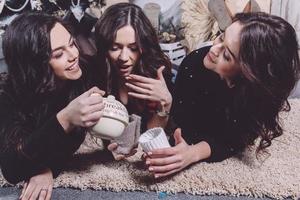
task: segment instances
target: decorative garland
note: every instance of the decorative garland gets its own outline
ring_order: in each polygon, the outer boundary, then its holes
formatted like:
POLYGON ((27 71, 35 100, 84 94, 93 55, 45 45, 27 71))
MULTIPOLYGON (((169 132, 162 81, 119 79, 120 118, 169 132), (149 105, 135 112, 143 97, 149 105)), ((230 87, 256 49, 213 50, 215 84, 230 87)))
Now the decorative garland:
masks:
POLYGON ((80 22, 84 15, 84 11, 82 7, 80 5, 80 0, 77 0, 77 4, 74 3, 73 0, 71 0, 71 5, 70 9, 72 12, 74 16, 77 20, 79 22, 80 22))
POLYGON ((42 5, 41 0, 30 0, 31 5, 31 9, 33 10, 37 10, 41 11, 42 9, 42 5))
POLYGON ((29 0, 26 0, 24 4, 19 8, 13 8, 9 7, 5 2, 6 9, 7 8, 11 11, 15 12, 19 12, 23 10, 26 6, 28 4, 29 0))

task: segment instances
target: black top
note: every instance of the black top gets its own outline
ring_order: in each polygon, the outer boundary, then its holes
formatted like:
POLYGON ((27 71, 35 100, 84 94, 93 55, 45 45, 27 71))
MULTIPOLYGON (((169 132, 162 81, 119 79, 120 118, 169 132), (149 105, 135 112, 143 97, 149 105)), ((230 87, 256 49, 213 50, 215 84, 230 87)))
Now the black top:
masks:
POLYGON ((234 88, 230 89, 224 80, 222 80, 218 74, 204 67, 203 60, 210 47, 204 47, 190 53, 183 61, 179 68, 175 84, 172 111, 172 115, 176 124, 182 129, 183 137, 188 144, 194 144, 204 140, 210 145, 211 151, 211 157, 206 161, 220 161, 233 155, 243 150, 246 145, 243 141, 245 124, 247 122, 247 118, 243 111, 235 112, 232 110, 233 104, 234 88))
POLYGON ((17 183, 21 181, 26 180, 39 173, 46 168, 50 168, 55 178, 68 159, 79 147, 85 137, 85 130, 82 128, 76 128, 71 132, 66 134, 63 128, 57 120, 56 115, 60 110, 67 106, 70 101, 83 92, 93 86, 99 86, 95 80, 95 72, 91 73, 94 77, 88 75, 81 61, 81 67, 83 71, 83 75, 79 80, 73 81, 68 81, 65 87, 59 91, 39 98, 32 97, 31 101, 23 102, 18 100, 9 84, 6 84, 4 91, 0 91, 0 162, 3 175, 8 182, 13 183, 17 183))

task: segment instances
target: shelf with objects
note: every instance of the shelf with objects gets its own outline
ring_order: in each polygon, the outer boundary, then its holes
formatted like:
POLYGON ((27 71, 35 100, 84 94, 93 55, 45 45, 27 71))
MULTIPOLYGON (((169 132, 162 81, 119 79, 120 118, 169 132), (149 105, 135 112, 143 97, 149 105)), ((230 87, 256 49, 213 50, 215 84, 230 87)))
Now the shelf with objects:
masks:
POLYGON ((169 58, 172 64, 173 81, 175 81, 176 76, 178 68, 187 53, 187 49, 184 45, 184 37, 183 30, 184 28, 181 24, 181 9, 182 0, 176 0, 168 1, 168 3, 161 2, 153 0, 154 1, 133 1, 138 5, 143 8, 143 10, 155 29, 157 33, 159 40, 160 46, 162 50, 169 58))

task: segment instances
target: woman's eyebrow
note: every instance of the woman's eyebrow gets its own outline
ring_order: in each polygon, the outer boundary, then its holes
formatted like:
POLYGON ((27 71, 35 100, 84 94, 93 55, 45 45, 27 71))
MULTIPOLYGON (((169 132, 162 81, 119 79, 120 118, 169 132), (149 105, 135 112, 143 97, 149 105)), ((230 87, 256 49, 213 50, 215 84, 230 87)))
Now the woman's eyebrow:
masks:
MULTIPOLYGON (((118 45, 123 46, 123 44, 116 42, 112 43, 115 45, 118 45)), ((137 45, 137 43, 135 42, 131 43, 127 44, 129 45, 137 45)))

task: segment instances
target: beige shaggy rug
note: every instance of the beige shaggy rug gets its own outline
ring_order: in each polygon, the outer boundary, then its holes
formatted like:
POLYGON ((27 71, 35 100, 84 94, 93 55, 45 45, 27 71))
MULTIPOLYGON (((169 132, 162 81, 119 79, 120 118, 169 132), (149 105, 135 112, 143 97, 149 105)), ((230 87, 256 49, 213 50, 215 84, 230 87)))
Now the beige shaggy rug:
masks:
MULTIPOLYGON (((248 150, 242 158, 231 158, 219 163, 198 163, 168 179, 155 181, 149 173, 143 169, 143 165, 140 159, 141 152, 125 161, 113 161, 109 155, 103 151, 93 151, 83 144, 79 152, 70 164, 69 169, 61 174, 55 181, 55 187, 67 187, 78 188, 83 190, 89 188, 97 190, 126 191, 164 191, 172 193, 182 192, 191 194, 208 195, 212 194, 238 196, 242 195, 254 197, 268 197, 280 199, 290 197, 296 199, 300 197, 300 99, 291 99, 290 101, 292 108, 291 112, 281 114, 285 132, 281 137, 275 139, 269 150, 270 155, 263 158, 259 161, 254 156, 253 150, 248 150)), ((8 185, 0 176, 0 186, 8 185)))

